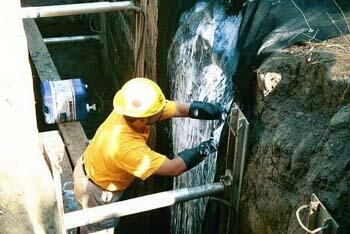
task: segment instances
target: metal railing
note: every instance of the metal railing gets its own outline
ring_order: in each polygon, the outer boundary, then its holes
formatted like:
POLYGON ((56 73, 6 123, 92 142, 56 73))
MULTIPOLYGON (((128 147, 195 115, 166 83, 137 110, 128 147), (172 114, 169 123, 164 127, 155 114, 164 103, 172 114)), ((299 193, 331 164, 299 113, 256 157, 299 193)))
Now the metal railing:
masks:
POLYGON ((218 193, 224 191, 226 183, 222 182, 218 182, 201 186, 186 188, 170 191, 162 192, 150 195, 135 198, 123 201, 113 203, 91 208, 70 212, 64 214, 64 224, 66 230, 98 222, 107 219, 121 217, 146 211, 152 210, 195 199, 218 193))
POLYGON ((135 7, 135 3, 132 1, 121 1, 117 2, 103 2, 85 3, 73 4, 55 5, 49 6, 27 7, 22 7, 22 18, 36 18, 49 17, 64 16, 84 14, 99 13, 104 12, 126 10, 131 9, 135 7))
POLYGON ((97 42, 101 42, 101 37, 98 35, 82 35, 78 36, 71 36, 57 37, 43 38, 43 41, 47 44, 56 44, 69 43, 86 42, 93 41, 97 42))

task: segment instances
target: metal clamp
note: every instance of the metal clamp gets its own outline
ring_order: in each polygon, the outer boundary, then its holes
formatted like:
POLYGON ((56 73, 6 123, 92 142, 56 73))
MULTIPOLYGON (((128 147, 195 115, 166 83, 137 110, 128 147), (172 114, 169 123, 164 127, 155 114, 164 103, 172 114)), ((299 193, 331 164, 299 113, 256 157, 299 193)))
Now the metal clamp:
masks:
POLYGON ((300 212, 305 209, 309 209, 311 207, 312 210, 316 210, 318 205, 316 202, 311 202, 311 205, 304 205, 300 207, 297 209, 296 214, 297 220, 301 228, 307 232, 307 233, 314 234, 318 232, 328 228, 328 225, 326 225, 322 227, 317 228, 313 230, 309 230, 302 222, 300 218, 300 212))
POLYGON ((220 182, 222 182, 223 183, 225 187, 231 186, 233 179, 233 175, 231 170, 230 169, 226 169, 225 172, 224 176, 221 176, 220 178, 220 182))
MULTIPOLYGON (((220 177, 220 181, 224 186, 225 188, 230 186, 232 185, 233 177, 232 171, 230 169, 226 169, 224 175, 220 177)), ((209 197, 210 200, 217 202, 228 207, 229 208, 233 208, 232 203, 230 201, 216 197, 209 197)))

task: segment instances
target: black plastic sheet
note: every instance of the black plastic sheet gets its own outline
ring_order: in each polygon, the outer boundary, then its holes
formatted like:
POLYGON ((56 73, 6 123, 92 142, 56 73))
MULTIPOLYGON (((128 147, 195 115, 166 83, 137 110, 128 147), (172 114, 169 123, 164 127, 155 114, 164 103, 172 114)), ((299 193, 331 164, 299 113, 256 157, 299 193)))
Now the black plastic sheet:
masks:
POLYGON ((263 60, 272 53, 295 44, 307 42, 321 42, 330 38, 341 36, 350 33, 350 1, 346 0, 249 0, 243 8, 243 17, 237 46, 240 56, 236 73, 233 78, 236 87, 239 91, 243 103, 250 104, 252 97, 252 85, 254 81, 254 70, 259 67, 263 60))

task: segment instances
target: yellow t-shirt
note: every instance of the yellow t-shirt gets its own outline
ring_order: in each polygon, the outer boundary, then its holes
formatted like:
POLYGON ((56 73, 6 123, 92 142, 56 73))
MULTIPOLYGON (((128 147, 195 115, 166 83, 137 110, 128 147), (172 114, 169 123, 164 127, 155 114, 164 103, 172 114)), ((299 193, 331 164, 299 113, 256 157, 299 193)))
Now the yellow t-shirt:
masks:
MULTIPOLYGON (((98 129, 89 145, 84 153, 84 163, 86 171, 90 178, 97 184, 107 190, 112 191, 122 191, 129 186, 136 176, 144 180, 151 175, 160 167, 167 157, 154 151, 147 146, 146 142, 149 135, 149 127, 147 126, 143 133, 138 133, 128 126, 123 116, 113 111, 98 129)), ((161 120, 173 117, 176 110, 176 106, 175 102, 167 100, 161 119, 161 120)))

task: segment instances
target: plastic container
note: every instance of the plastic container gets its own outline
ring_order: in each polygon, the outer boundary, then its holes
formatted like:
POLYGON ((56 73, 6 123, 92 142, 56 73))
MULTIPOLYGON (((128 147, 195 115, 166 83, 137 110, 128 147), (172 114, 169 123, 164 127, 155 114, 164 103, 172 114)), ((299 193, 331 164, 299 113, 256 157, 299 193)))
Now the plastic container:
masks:
POLYGON ((63 185, 63 201, 65 205, 64 207, 68 210, 66 211, 74 211, 78 209, 77 201, 76 203, 73 187, 74 189, 74 182, 72 181, 66 181, 63 185))
POLYGON ((46 124, 52 124, 61 122, 85 120, 89 112, 96 109, 95 105, 90 106, 87 101, 87 87, 81 79, 68 79, 70 80, 47 81, 43 81, 40 88, 43 102, 42 104, 43 108, 43 112, 46 124))

